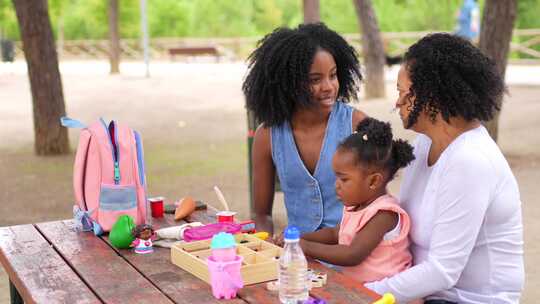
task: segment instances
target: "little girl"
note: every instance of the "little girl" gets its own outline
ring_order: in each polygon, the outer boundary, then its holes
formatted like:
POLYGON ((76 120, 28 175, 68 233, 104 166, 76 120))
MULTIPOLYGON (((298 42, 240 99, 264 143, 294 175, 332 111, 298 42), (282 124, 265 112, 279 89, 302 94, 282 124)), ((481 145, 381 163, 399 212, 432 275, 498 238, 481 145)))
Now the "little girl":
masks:
POLYGON ((322 229, 302 236, 300 244, 305 254, 314 258, 343 267, 343 272, 363 282, 380 280, 411 267, 412 257, 408 249, 409 245, 408 235, 410 223, 407 213, 399 207, 398 200, 388 193, 386 186, 393 178, 398 169, 406 166, 414 159, 412 146, 405 141, 392 139, 392 131, 389 123, 385 123, 372 118, 367 118, 358 124, 356 131, 341 143, 333 157, 332 166, 336 176, 335 188, 337 195, 345 206, 341 223, 335 227, 322 229))

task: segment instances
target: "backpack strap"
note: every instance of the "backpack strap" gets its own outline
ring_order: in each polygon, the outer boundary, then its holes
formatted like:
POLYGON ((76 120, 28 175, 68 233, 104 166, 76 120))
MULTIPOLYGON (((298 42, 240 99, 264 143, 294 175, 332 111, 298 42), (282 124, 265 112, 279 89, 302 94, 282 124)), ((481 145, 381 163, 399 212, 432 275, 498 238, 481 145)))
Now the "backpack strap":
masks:
POLYGON ((79 141, 73 169, 73 183, 76 202, 83 211, 88 211, 88 207, 85 200, 84 185, 85 179, 85 175, 88 152, 90 144, 91 134, 88 130, 83 130, 79 138, 79 141))
POLYGON ((78 128, 82 129, 87 128, 87 126, 78 120, 72 119, 66 116, 62 117, 61 116, 60 121, 61 125, 67 128, 78 128))

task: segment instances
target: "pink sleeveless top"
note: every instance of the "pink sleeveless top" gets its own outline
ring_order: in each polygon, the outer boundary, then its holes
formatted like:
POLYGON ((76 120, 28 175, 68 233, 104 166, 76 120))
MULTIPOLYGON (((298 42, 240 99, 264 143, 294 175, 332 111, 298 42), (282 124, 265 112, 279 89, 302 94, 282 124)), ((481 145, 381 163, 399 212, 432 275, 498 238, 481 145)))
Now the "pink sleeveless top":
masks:
POLYGON ((339 244, 344 245, 350 245, 354 237, 379 210, 387 210, 397 212, 400 216, 400 231, 399 235, 391 240, 382 240, 381 242, 361 264, 349 267, 343 267, 343 273, 363 282, 368 282, 377 281, 403 271, 411 266, 412 262, 412 256, 409 250, 409 242, 408 235, 410 228, 410 220, 408 215, 403 209, 399 207, 397 199, 390 195, 383 195, 362 210, 356 211, 347 211, 351 208, 344 208, 339 234, 339 244))

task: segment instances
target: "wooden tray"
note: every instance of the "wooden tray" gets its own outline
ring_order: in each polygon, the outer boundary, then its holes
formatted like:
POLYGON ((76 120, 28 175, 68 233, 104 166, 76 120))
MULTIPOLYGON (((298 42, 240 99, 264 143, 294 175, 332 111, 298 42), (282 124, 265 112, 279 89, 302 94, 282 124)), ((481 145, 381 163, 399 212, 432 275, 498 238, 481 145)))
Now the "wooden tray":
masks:
MULTIPOLYGON (((237 254, 244 258, 241 268, 241 274, 245 285, 249 285, 278 279, 278 261, 282 252, 282 248, 248 234, 236 234, 235 237, 237 244, 237 254)), ((210 284, 210 280, 208 268, 206 260, 211 254, 210 244, 212 240, 202 240, 204 241, 185 242, 175 245, 171 248, 171 262, 210 284)))

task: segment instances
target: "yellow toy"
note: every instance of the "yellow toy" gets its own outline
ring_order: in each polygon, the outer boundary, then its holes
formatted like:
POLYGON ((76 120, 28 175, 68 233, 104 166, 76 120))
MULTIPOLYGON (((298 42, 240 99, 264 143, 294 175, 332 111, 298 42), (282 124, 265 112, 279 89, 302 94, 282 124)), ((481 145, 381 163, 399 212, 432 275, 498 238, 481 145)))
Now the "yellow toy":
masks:
POLYGON ((253 234, 253 236, 254 236, 264 241, 269 237, 269 233, 267 232, 261 231, 263 232, 258 232, 253 234))
POLYGON ((372 303, 375 304, 394 304, 396 303, 395 298, 391 293, 385 293, 380 299, 372 303))

